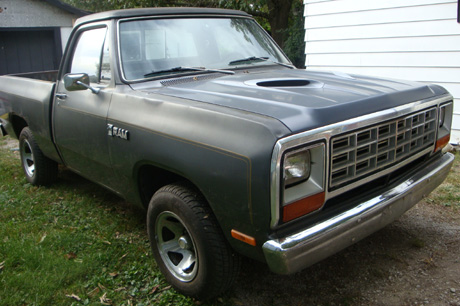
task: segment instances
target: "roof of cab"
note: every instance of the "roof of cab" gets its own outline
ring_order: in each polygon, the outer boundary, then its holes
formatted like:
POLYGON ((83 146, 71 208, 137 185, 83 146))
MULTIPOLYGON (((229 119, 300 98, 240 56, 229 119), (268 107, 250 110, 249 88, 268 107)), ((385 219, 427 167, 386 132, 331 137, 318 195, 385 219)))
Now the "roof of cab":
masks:
POLYGON ((75 28, 80 25, 91 22, 112 19, 116 19, 137 17, 156 16, 192 15, 224 15, 237 16, 250 17, 252 16, 243 11, 223 9, 205 8, 177 7, 165 7, 161 8, 150 8, 130 9, 107 11, 88 15, 78 19, 75 24, 75 28))

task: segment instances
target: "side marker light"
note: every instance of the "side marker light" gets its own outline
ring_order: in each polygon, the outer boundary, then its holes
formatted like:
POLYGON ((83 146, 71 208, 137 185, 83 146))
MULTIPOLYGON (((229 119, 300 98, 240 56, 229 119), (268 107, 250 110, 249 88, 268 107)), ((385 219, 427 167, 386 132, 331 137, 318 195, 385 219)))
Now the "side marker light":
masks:
POLYGON ((231 232, 232 237, 243 242, 248 244, 252 246, 256 246, 256 242, 255 238, 252 237, 235 230, 236 229, 232 229, 231 232))

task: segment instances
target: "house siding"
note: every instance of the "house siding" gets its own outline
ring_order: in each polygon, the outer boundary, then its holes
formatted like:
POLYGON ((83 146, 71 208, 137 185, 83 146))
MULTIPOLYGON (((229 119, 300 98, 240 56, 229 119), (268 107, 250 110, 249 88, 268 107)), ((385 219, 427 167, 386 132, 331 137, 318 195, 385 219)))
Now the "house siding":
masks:
POLYGON ((35 27, 73 27, 73 21, 79 17, 54 6, 44 1, 36 0, 0 0, 0 6, 3 10, 0 14, 0 27, 28 27, 26 28, 35 27))
POLYGON ((330 70, 400 79, 414 80, 426 83, 436 83, 448 89, 454 97, 454 113, 452 143, 460 143, 460 25, 457 21, 457 0, 380 0, 376 1, 360 0, 305 0, 305 19, 306 63, 307 69, 330 70))
POLYGON ((56 0, 0 0, 0 74, 7 74, 27 72, 42 70, 54 70, 58 68, 61 56, 67 42, 75 20, 86 13, 56 0))
POLYGON ((1 10, 0 15, 0 28, 52 28, 60 27, 61 37, 61 41, 62 51, 64 49, 75 21, 79 16, 66 11, 42 0, 0 0, 0 6, 1 10))

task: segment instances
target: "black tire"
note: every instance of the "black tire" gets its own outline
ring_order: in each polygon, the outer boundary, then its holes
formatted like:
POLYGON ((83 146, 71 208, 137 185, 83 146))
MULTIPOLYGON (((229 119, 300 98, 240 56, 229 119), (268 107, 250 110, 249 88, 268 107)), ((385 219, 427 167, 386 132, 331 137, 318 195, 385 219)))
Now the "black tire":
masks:
POLYGON ((147 219, 147 228, 153 254, 158 265, 166 279, 176 290, 185 295, 203 300, 215 297, 229 288, 237 277, 240 266, 240 257, 232 249, 224 237, 215 217, 203 197, 192 188, 184 184, 172 184, 164 187, 157 191, 152 198, 149 205, 147 219))
POLYGON ((22 167, 24 171, 27 181, 33 185, 48 185, 56 180, 58 172, 58 164, 54 161, 46 157, 38 146, 32 133, 28 127, 25 127, 21 132, 19 138, 19 148, 21 159, 22 167))

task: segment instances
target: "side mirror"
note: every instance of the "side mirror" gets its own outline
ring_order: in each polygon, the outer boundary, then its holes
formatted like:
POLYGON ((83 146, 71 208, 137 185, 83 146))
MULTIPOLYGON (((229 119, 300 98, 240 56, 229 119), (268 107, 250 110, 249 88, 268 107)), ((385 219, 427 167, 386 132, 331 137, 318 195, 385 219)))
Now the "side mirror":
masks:
POLYGON ((64 77, 64 82, 65 88, 69 91, 76 91, 89 89, 86 87, 82 85, 84 84, 88 86, 89 86, 90 82, 89 77, 87 74, 83 73, 79 74, 66 74, 64 77))
POLYGON ((98 88, 94 88, 90 86, 90 80, 88 74, 84 73, 81 73, 77 74, 66 74, 64 77, 64 85, 67 91, 77 91, 89 89, 90 90, 95 94, 99 93, 100 89, 98 88))

